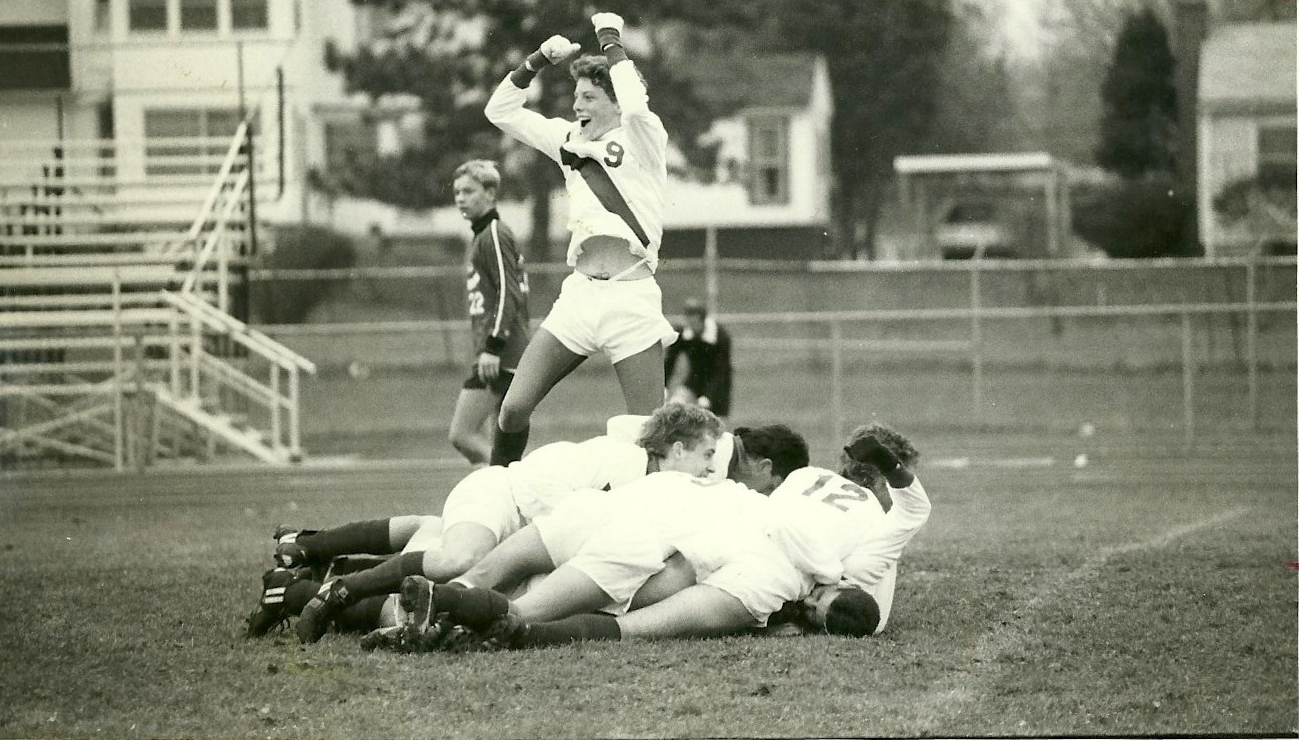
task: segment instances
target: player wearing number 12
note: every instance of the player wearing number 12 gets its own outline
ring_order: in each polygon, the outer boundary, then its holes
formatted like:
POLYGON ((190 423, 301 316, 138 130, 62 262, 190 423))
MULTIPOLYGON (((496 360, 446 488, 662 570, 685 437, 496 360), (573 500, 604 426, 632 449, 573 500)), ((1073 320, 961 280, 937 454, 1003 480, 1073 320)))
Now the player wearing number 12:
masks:
POLYGON ((566 261, 575 271, 564 280, 557 300, 523 354, 513 383, 501 406, 491 464, 507 464, 522 457, 531 413, 556 384, 597 351, 606 355, 615 369, 628 413, 647 415, 664 402, 664 347, 676 340, 677 333, 663 315, 661 291, 654 277, 662 234, 662 210, 666 180, 667 134, 659 117, 649 109, 646 86, 621 45, 622 18, 612 13, 597 13, 591 18, 602 54, 575 59, 569 70, 575 81, 573 110, 577 121, 546 117, 525 108, 527 89, 538 72, 575 54, 581 47, 561 36, 551 36, 498 86, 485 107, 485 116, 504 132, 544 154, 562 168, 569 201, 568 227, 571 233, 566 261))

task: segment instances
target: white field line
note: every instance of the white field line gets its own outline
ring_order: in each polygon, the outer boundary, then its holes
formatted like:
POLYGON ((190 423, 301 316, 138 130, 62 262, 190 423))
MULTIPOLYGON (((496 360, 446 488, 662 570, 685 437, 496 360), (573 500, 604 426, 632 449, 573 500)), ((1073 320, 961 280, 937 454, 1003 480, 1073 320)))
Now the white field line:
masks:
POLYGON ((1056 465, 1055 457, 1045 456, 1039 457, 1005 458, 988 458, 974 459, 967 457, 943 458, 934 459, 924 465, 929 468, 956 469, 965 469, 972 466, 1017 469, 1047 468, 1056 465))
POLYGON ((998 627, 985 635, 970 655, 971 668, 937 684, 926 701, 932 709, 923 713, 924 718, 917 734, 930 735, 936 732, 950 731, 953 718, 960 713, 965 705, 979 698, 985 684, 992 680, 999 671, 995 658, 1011 649, 1025 637, 1026 626, 1034 613, 1056 598, 1064 588, 1091 575, 1102 567, 1112 558, 1137 552, 1162 549, 1180 538, 1224 524, 1245 514, 1247 507, 1238 507, 1198 521, 1166 530, 1151 538, 1101 550, 1074 569, 1039 588, 1034 596, 998 627))

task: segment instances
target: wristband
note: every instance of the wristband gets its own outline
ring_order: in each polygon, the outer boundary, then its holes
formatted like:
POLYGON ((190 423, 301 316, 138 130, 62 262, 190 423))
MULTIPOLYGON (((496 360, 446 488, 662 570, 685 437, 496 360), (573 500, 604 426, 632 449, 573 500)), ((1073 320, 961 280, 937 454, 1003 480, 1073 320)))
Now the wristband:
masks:
POLYGON ((604 28, 597 31, 597 39, 601 52, 606 55, 611 66, 628 59, 622 44, 619 31, 612 28, 604 28))
POLYGON ((612 28, 601 28, 596 33, 598 43, 602 51, 613 45, 621 46, 620 32, 616 29, 612 28))
POLYGON ((526 89, 539 71, 551 63, 541 51, 537 50, 530 54, 515 70, 511 72, 509 77, 512 83, 519 89, 526 89))
POLYGON ((504 349, 507 341, 502 337, 498 336, 489 336, 485 341, 484 352, 499 356, 504 349))

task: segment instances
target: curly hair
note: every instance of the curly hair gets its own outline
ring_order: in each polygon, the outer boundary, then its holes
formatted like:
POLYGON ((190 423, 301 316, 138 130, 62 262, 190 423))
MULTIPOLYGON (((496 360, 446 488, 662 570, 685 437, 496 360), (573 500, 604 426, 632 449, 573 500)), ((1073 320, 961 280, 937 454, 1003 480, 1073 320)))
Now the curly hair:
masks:
POLYGON ((606 93, 611 101, 618 102, 610 76, 610 65, 606 56, 586 54, 579 57, 570 64, 569 71, 574 80, 588 79, 606 93))
POLYGON ((664 459, 675 442, 680 442, 687 448, 695 448, 707 434, 715 438, 722 434, 721 420, 710 411, 697 406, 678 403, 668 403, 656 410, 645 423, 637 443, 647 451, 651 458, 664 459))
POLYGON ((809 465, 808 445, 802 436, 784 424, 770 424, 757 427, 737 427, 732 434, 742 439, 746 455, 772 460, 772 474, 782 478, 786 477, 793 471, 809 465))
MULTIPOLYGON (((901 464, 909 469, 915 467, 919 462, 920 454, 908 439, 886 424, 879 422, 873 422, 869 424, 858 426, 849 436, 846 447, 867 436, 873 436, 896 456, 901 464)), ((866 487, 878 493, 885 483, 883 475, 876 466, 854 460, 845 452, 841 452, 839 473, 853 482, 866 487)))

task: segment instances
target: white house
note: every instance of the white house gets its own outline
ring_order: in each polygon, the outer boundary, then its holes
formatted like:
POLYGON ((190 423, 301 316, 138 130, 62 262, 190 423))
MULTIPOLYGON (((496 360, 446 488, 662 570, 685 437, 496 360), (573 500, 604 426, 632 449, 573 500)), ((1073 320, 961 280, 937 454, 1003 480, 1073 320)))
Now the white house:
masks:
MULTIPOLYGON (((16 191, 54 165, 66 165, 66 178, 96 176, 108 179, 124 204, 133 191, 137 200, 171 201, 179 214, 194 210, 191 201, 205 193, 244 111, 253 122, 258 143, 262 217, 269 220, 298 220, 310 203, 303 176, 307 164, 327 162, 331 147, 355 134, 356 110, 369 104, 344 94, 340 76, 328 72, 323 61, 327 39, 347 51, 368 34, 369 12, 345 0, 5 0, 0 3, 0 173, 0 190, 16 191)), ((376 135, 373 121, 368 128, 371 146, 376 135)))
POLYGON ((1293 200, 1296 175, 1296 25, 1292 23, 1222 25, 1212 30, 1202 45, 1198 91, 1198 182, 1197 205, 1200 235, 1208 257, 1248 253, 1279 241, 1295 243, 1294 202, 1279 208, 1275 204, 1259 201, 1250 217, 1227 221, 1214 209, 1214 199, 1224 188, 1243 179, 1277 180, 1292 183, 1287 197, 1293 200))
POLYGON ((833 111, 831 88, 825 59, 807 53, 749 58, 705 57, 706 66, 692 73, 697 94, 707 99, 722 101, 735 112, 715 122, 707 136, 719 144, 716 180, 708 183, 673 178, 666 195, 664 253, 669 256, 696 256, 702 253, 706 228, 716 229, 719 255, 761 258, 815 258, 819 247, 826 243, 830 212, 830 124, 833 111))

